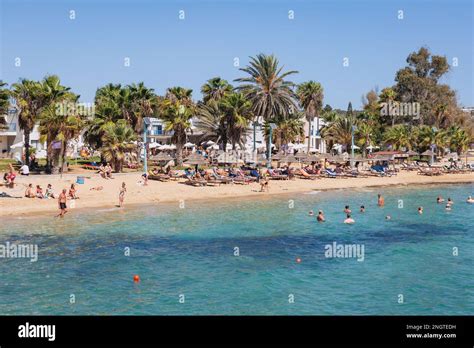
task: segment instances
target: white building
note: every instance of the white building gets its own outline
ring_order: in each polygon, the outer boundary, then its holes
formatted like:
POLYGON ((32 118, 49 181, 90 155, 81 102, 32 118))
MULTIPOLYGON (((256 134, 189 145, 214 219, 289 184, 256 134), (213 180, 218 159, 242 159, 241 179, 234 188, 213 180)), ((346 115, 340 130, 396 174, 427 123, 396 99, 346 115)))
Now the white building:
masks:
MULTIPOLYGON (((11 108, 5 117, 7 126, 7 130, 0 130, 0 157, 5 158, 14 158, 20 160, 24 150, 24 136, 23 132, 19 127, 17 111, 15 108, 11 108)), ((46 153, 46 143, 40 143, 40 135, 38 125, 36 125, 30 135, 30 147, 36 149, 36 157, 39 158, 44 157, 46 153)))
MULTIPOLYGON (((318 117, 314 117, 311 123, 310 135, 309 138, 306 135, 305 140, 306 149, 309 141, 310 145, 310 150, 315 151, 321 153, 326 153, 326 144, 324 140, 321 136, 320 132, 324 125, 325 125, 324 120, 318 117)), ((305 120, 305 124, 304 126, 305 132, 307 132, 308 126, 308 122, 309 121, 305 120)))

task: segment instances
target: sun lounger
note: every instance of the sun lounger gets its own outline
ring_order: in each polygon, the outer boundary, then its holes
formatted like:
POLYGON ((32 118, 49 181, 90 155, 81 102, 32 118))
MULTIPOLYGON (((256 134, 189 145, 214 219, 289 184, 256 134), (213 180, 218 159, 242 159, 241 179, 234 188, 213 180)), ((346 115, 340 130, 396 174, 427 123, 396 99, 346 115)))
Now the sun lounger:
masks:
POLYGON ((324 175, 327 177, 332 178, 347 178, 347 176, 343 173, 337 173, 334 171, 330 169, 325 169, 324 175))
POLYGON ((168 181, 172 178, 168 175, 164 174, 149 174, 148 177, 148 179, 152 180, 163 181, 161 182, 168 181))
POLYGON ((418 172, 419 175, 435 176, 442 175, 442 173, 440 169, 436 168, 420 168, 418 172))

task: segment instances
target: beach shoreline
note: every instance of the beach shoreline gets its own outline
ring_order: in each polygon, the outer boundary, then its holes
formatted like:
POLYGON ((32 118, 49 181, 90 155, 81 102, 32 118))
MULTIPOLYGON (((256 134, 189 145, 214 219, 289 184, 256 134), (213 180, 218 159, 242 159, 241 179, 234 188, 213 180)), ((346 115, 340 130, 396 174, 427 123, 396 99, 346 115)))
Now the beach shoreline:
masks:
MULTIPOLYGON (((117 175, 115 179, 106 180, 94 175, 86 179, 84 185, 77 185, 79 199, 74 201, 68 200, 69 214, 79 211, 102 208, 117 208, 119 189, 123 181, 127 186, 124 209, 162 203, 169 203, 180 204, 180 202, 210 200, 225 200, 229 198, 260 197, 270 197, 283 194, 300 194, 315 191, 321 191, 401 186, 414 185, 449 184, 465 184, 474 183, 474 173, 460 174, 448 174, 440 176, 424 176, 411 172, 399 172, 397 176, 387 177, 378 177, 338 179, 326 178, 314 180, 307 180, 299 179, 287 181, 270 180, 270 192, 259 192, 260 184, 241 185, 237 184, 212 187, 192 187, 176 181, 167 182, 149 181, 147 186, 139 186, 140 174, 136 173, 117 175), (103 190, 97 191, 89 189, 102 185, 103 190)), ((17 186, 13 189, 0 188, 0 190, 18 198, 0 198, 0 217, 29 216, 49 214, 54 215, 58 214, 57 199, 51 199, 23 198, 26 184, 40 185, 44 188, 51 183, 56 194, 63 188, 68 188, 76 179, 75 175, 66 175, 62 178, 43 175, 34 176, 17 178, 17 186)), ((472 193, 466 191, 466 197, 472 193)))

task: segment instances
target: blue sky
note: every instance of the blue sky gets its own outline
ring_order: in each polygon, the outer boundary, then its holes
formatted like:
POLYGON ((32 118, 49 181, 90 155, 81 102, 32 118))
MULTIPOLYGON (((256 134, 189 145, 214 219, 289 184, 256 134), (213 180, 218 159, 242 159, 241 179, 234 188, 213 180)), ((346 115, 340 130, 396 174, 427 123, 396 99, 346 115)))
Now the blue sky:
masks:
POLYGON ((234 58, 239 57, 241 67, 247 65, 248 57, 261 53, 274 53, 286 68, 300 72, 291 79, 298 83, 312 79, 321 83, 325 91, 325 103, 344 110, 350 100, 356 108, 361 106, 361 96, 374 87, 381 89, 394 83, 395 72, 404 66, 407 55, 422 46, 428 46, 433 54, 445 55, 450 63, 457 57, 459 66, 453 68, 443 81, 457 91, 460 103, 465 106, 474 106, 473 73, 473 6, 471 0, 382 0, 190 0, 186 1, 170 0, 1 0, 1 51, 0 78, 10 84, 21 78, 40 79, 47 74, 58 74, 64 84, 71 87, 86 102, 92 102, 97 87, 110 82, 127 84, 142 81, 161 95, 167 87, 180 85, 194 90, 194 99, 200 99, 200 86, 211 77, 220 76, 230 81, 243 75, 234 64, 234 58), (179 10, 185 10, 185 20, 179 20, 179 10), (343 67, 343 57, 349 57, 349 67, 343 67), (124 67, 125 56, 130 58, 130 67, 124 67), (16 57, 21 58, 21 67, 14 66, 16 57), (69 10, 75 10, 75 20, 69 18, 69 10), (404 19, 397 19, 399 9, 403 11, 404 19), (294 10, 294 19, 290 20, 287 13, 294 10))

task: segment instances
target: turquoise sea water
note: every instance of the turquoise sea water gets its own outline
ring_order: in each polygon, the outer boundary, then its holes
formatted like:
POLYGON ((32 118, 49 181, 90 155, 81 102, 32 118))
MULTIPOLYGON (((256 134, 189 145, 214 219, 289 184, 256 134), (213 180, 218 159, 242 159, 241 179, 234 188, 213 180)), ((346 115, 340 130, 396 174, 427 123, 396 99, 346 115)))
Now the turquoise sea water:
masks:
POLYGON ((46 217, 1 219, 0 243, 37 244, 39 248, 37 263, 26 259, 0 259, 0 314, 110 314, 179 315, 212 314, 272 315, 397 314, 403 315, 440 314, 474 314, 474 205, 465 204, 466 196, 474 193, 474 185, 446 185, 317 192, 270 197, 235 199, 218 202, 186 202, 183 210, 176 204, 157 204, 148 207, 86 211, 73 211, 62 220, 46 217), (365 258, 362 263, 353 258, 325 258, 325 245, 334 243, 364 244, 365 258), (435 202, 437 194, 452 198, 455 203, 450 213, 435 202), (356 225, 343 225, 344 215, 342 211, 347 203, 352 207, 356 225), (323 224, 308 216, 309 209, 325 211, 327 222, 323 224), (379 190, 385 195, 386 205, 383 209, 375 206, 379 190), (366 214, 358 213, 358 206, 365 204, 366 214), (426 210, 422 216, 416 213, 420 204, 426 210), (132 282, 135 273, 142 279, 139 283, 132 282), (453 256, 453 247, 459 248, 459 256, 453 256), (403 294, 404 304, 398 303, 398 295, 403 294), (123 255, 126 247, 130 247, 130 256, 123 255), (239 248, 240 256, 234 256, 235 247, 239 248), (71 294, 75 296, 76 303, 70 304, 71 294), (294 295, 294 304, 289 301, 289 294, 294 295), (180 303, 180 294, 184 294, 184 303, 180 303), (392 215, 390 222, 385 220, 386 215, 392 215), (403 208, 399 208, 399 200, 403 200, 403 208))

